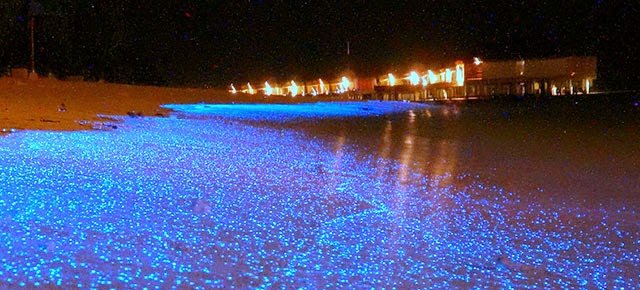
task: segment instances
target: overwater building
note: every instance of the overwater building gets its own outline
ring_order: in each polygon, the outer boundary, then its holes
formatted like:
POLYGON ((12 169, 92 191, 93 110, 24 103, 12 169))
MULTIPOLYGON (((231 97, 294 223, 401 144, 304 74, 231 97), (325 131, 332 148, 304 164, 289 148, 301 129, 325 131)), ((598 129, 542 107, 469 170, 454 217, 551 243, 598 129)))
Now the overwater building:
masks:
POLYGON ((368 98, 383 100, 409 100, 413 101, 432 100, 467 99, 506 95, 516 96, 535 95, 553 95, 586 94, 590 93, 597 75, 597 57, 569 57, 525 60, 491 61, 484 61, 478 58, 467 61, 457 61, 446 67, 419 72, 414 72, 401 76, 388 75, 375 78, 375 86, 357 88, 368 98))

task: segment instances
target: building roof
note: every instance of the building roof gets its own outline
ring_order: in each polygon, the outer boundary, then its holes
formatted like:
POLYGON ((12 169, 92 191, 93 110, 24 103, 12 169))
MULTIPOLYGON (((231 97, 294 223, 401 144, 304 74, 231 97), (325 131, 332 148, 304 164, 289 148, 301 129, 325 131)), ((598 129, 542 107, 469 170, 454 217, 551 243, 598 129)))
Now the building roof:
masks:
POLYGON ((495 61, 485 61, 479 64, 466 64, 466 70, 467 80, 482 80, 501 79, 524 78, 540 78, 545 79, 572 78, 581 79, 588 78, 595 79, 597 72, 597 57, 579 57, 573 56, 569 57, 543 59, 521 60, 495 61))

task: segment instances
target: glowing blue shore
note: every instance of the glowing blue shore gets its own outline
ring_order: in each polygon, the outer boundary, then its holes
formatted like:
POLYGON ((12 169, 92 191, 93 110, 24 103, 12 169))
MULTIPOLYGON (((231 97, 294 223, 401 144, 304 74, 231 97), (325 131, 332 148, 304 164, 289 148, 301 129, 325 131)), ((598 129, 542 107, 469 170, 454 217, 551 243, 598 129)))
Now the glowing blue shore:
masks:
POLYGON ((425 109, 427 105, 414 103, 402 102, 387 102, 372 101, 368 102, 342 102, 320 103, 284 104, 202 104, 192 105, 174 104, 164 105, 163 107, 181 112, 198 115, 231 117, 235 118, 268 120, 273 121, 284 121, 299 118, 322 118, 335 117, 378 116, 389 114, 405 112, 408 110, 425 109))
MULTIPOLYGON (((301 287, 318 288, 381 287, 418 288, 515 287, 519 288, 634 287, 640 283, 637 273, 639 236, 636 225, 630 228, 608 223, 600 215, 567 205, 548 208, 522 201, 500 187, 475 183, 461 190, 441 183, 438 177, 413 172, 395 161, 378 158, 356 158, 356 149, 348 146, 338 149, 297 131, 218 121, 219 116, 276 118, 290 114, 296 117, 374 115, 424 107, 420 105, 396 104, 361 111, 362 104, 335 103, 314 105, 194 105, 166 106, 196 118, 128 118, 117 130, 82 132, 20 132, 0 139, 0 287, 35 286, 140 288, 144 286, 167 288, 172 286, 192 288, 229 287, 301 287), (584 231, 575 223, 596 223, 595 231, 584 231), (202 115, 217 116, 209 120, 202 115)), ((619 208, 617 215, 637 217, 637 209, 619 208)))

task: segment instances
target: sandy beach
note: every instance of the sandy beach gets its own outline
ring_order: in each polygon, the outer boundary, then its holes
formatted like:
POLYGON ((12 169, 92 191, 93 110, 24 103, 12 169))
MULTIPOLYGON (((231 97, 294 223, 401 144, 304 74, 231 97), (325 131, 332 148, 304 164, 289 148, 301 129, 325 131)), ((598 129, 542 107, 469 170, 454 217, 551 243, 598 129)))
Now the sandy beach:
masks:
MULTIPOLYGON (((160 107, 164 104, 225 103, 294 103, 318 101, 318 98, 304 97, 295 98, 280 96, 265 97, 262 95, 234 94, 218 89, 176 88, 89 82, 63 81, 51 79, 32 80, 3 77, 0 81, 0 130, 7 132, 14 130, 59 130, 63 131, 92 129, 104 122, 114 122, 102 116, 164 116, 168 115, 168 110, 160 107)), ((325 97, 322 101, 328 101, 333 98, 325 97)))

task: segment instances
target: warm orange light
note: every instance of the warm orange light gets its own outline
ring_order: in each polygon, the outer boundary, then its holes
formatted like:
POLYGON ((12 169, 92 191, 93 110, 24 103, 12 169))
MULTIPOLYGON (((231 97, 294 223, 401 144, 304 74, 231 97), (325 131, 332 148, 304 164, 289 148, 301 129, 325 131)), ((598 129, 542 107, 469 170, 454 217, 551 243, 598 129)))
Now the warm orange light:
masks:
POLYGON ((472 62, 476 65, 479 65, 483 63, 483 62, 480 58, 476 57, 472 58, 474 59, 474 62, 472 62))
POLYGON ((586 94, 589 94, 590 92, 590 82, 587 78, 586 83, 586 94))
POLYGON ((237 91, 233 84, 231 84, 230 87, 230 91, 232 94, 236 94, 237 92, 237 91))

